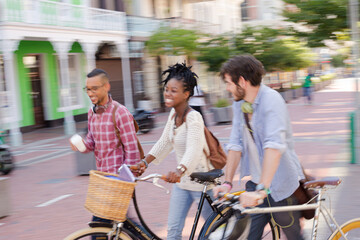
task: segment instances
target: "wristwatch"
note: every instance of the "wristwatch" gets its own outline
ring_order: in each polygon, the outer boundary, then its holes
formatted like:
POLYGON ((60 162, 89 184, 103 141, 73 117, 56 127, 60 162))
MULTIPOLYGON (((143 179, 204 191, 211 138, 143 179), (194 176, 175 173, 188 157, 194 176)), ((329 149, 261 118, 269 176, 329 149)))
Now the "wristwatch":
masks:
POLYGON ((178 165, 176 169, 178 170, 183 174, 186 170, 186 168, 182 165, 178 165))
POLYGON ((264 190, 268 196, 271 192, 270 189, 266 188, 265 188, 264 184, 261 183, 257 185, 255 190, 258 192, 262 190, 264 190))

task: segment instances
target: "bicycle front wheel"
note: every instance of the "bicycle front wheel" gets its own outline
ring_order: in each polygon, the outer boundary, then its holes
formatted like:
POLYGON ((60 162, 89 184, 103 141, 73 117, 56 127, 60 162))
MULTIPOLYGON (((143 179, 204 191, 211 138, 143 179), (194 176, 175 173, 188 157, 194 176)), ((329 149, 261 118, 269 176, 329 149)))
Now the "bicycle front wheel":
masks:
POLYGON ((77 239, 86 240, 94 240, 92 239, 100 240, 131 240, 134 238, 131 238, 129 233, 124 229, 122 229, 120 234, 118 238, 116 239, 115 236, 110 237, 108 234, 112 232, 112 228, 100 227, 96 227, 94 228, 88 228, 82 229, 71 234, 64 239, 65 240, 79 240, 77 239))
MULTIPOLYGON (((357 219, 353 219, 345 223, 340 227, 342 231, 345 235, 348 240, 360 239, 360 218, 355 218, 357 219)), ((337 230, 333 232, 329 239, 330 240, 334 240, 345 239, 342 235, 338 229, 337 230)))

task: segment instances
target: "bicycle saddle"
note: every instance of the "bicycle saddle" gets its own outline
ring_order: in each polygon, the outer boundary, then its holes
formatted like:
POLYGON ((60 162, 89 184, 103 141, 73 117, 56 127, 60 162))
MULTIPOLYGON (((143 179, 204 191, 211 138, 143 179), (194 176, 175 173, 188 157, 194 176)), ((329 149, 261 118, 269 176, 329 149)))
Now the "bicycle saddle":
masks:
POLYGON ((202 183, 206 182, 215 183, 215 179, 216 179, 224 175, 223 170, 219 169, 214 169, 208 172, 195 172, 190 175, 191 180, 195 180, 197 182, 202 183))

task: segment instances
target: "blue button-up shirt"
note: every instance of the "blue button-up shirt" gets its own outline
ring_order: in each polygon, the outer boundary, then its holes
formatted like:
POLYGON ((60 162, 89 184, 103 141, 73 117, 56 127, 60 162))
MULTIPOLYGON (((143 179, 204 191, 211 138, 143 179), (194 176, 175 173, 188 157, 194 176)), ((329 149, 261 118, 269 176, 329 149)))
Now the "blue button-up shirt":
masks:
MULTIPOLYGON (((255 143, 259 156, 259 160, 262 167, 265 150, 266 148, 277 149, 282 153, 279 166, 275 174, 270 187, 271 195, 275 201, 279 201, 288 197, 299 187, 299 180, 304 178, 303 172, 299 161, 294 149, 290 119, 285 102, 279 93, 263 84, 261 84, 255 100, 252 105, 253 111, 251 122, 255 143)), ((233 122, 230 140, 226 147, 227 150, 239 151, 242 152, 242 160, 240 164, 240 178, 250 175, 249 155, 245 149, 246 144, 243 131, 246 124, 244 116, 241 110, 241 106, 244 101, 233 102, 233 122)))

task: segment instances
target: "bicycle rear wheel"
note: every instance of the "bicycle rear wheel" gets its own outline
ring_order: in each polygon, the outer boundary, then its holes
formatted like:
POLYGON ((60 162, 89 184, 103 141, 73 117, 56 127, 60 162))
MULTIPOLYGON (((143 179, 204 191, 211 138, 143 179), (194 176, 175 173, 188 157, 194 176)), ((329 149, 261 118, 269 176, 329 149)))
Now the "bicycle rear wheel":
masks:
MULTIPOLYGON (((202 228, 199 234, 198 240, 206 240, 210 234, 211 229, 214 224, 224 216, 226 215, 226 214, 230 209, 230 207, 228 207, 221 210, 221 214, 219 214, 215 212, 207 219, 202 228)), ((280 238, 279 228, 275 226, 272 222, 270 222, 268 227, 264 229, 264 233, 263 234, 262 239, 267 239, 272 238, 270 239, 276 240, 280 238)))
MULTIPOLYGON (((355 218, 357 219, 353 219, 345 223, 340 227, 342 231, 345 235, 348 240, 352 240, 356 239, 359 240, 360 238, 360 218, 355 218)), ((344 238, 338 229, 332 233, 332 234, 329 238, 329 240, 335 240, 344 239, 344 238)))
POLYGON ((112 228, 100 227, 96 227, 94 228, 88 228, 82 229, 71 234, 64 239, 65 240, 79 240, 77 239, 86 240, 92 240, 93 238, 97 240, 131 240, 134 238, 129 237, 132 235, 127 232, 127 230, 123 229, 122 230, 119 237, 115 239, 115 236, 109 237, 108 235, 112 230, 112 228))

